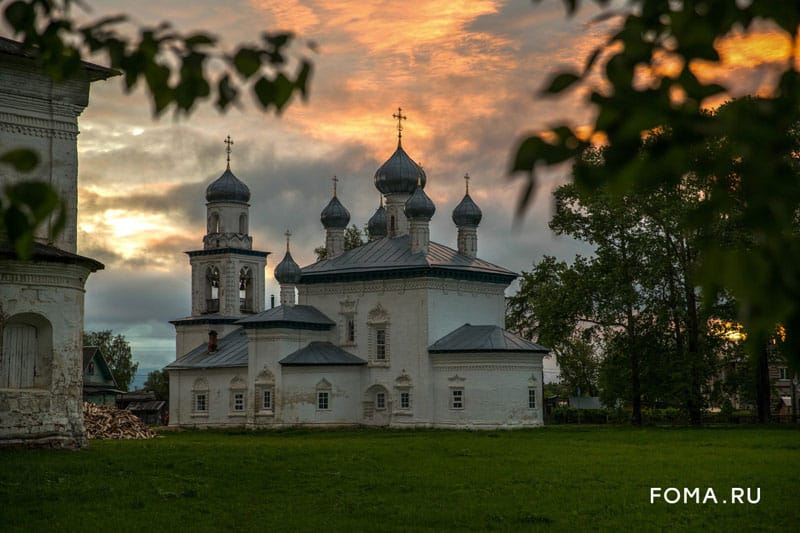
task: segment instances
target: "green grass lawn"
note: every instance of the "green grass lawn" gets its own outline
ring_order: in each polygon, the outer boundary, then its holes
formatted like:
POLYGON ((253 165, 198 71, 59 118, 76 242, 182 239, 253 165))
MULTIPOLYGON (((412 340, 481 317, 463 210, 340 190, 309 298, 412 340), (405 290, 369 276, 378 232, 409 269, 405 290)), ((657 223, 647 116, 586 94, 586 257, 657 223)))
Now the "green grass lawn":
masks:
POLYGON ((221 433, 196 431, 171 433, 150 441, 94 441, 83 451, 0 450, 0 531, 119 531, 430 530, 618 530, 797 531, 800 527, 800 430, 787 428, 677 429, 560 426, 537 430, 494 432, 360 430, 221 433), (650 503, 650 487, 700 488, 700 499, 712 487, 720 503, 650 503), (759 504, 724 505, 732 487, 760 489, 759 504))

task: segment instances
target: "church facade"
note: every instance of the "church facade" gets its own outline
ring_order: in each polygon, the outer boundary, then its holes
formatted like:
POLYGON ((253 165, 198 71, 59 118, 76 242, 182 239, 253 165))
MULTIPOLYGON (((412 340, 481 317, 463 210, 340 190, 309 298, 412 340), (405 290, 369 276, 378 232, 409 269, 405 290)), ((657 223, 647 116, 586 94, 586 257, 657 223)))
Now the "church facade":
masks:
POLYGON ((504 330, 505 289, 518 275, 477 257, 477 230, 483 214, 467 192, 452 212, 457 244, 456 249, 429 240, 429 222, 437 209, 425 192, 426 174, 404 151, 399 134, 397 150, 375 173, 375 184, 383 200, 368 224, 369 241, 356 249, 344 250, 344 233, 351 216, 335 193, 320 215, 326 236, 326 258, 301 269, 291 256, 288 231, 285 255, 273 273, 280 286, 280 306, 264 309, 264 271, 268 252, 254 250, 248 231, 250 190, 228 169, 206 189, 207 229, 202 250, 188 252, 192 269, 192 316, 172 321, 176 329, 176 360, 166 367, 170 374, 170 425, 190 427, 246 426, 253 427, 368 425, 403 427, 511 428, 542 425, 542 359, 548 350, 504 330))

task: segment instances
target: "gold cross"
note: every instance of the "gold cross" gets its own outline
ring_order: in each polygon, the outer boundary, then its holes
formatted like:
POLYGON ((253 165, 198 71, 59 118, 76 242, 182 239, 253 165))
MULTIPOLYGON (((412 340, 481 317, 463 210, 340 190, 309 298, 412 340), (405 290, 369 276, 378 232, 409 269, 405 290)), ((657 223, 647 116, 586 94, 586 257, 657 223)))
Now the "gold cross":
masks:
POLYGON ((333 187, 333 196, 336 197, 337 193, 337 184, 339 180, 335 174, 333 178, 332 177, 333 187))
POLYGON ((398 123, 397 127, 398 131, 398 146, 401 140, 402 134, 402 120, 406 120, 408 118, 402 114, 402 108, 398 107, 397 113, 392 114, 393 118, 397 119, 398 123))
POLYGON ((231 147, 234 143, 231 139, 229 134, 225 139, 224 143, 228 146, 226 147, 227 157, 227 169, 230 170, 230 161, 231 147))
POLYGON ((469 194, 469 183, 470 177, 468 173, 465 173, 464 178, 466 185, 466 194, 469 194))

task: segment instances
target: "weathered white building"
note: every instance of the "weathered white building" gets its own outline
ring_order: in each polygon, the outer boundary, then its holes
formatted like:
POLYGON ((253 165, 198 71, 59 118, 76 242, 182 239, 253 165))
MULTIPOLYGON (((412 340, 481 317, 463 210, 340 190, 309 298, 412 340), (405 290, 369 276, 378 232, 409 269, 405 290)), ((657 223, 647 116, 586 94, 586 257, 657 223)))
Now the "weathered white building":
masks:
POLYGON ((368 223, 369 243, 345 252, 343 235, 351 217, 335 193, 320 215, 326 234, 326 259, 300 269, 291 256, 287 234, 286 254, 273 273, 281 286, 279 306, 264 311, 264 271, 267 253, 253 250, 247 224, 250 195, 246 186, 228 170, 206 189, 208 229, 203 250, 188 252, 192 268, 192 316, 173 321, 177 334, 177 360, 170 364, 170 425, 183 426, 374 425, 404 427, 506 428, 542 425, 542 358, 548 350, 504 330, 504 290, 518 275, 477 257, 477 229, 483 214, 467 192, 453 212, 457 250, 429 240, 429 223, 436 209, 424 190, 427 175, 405 152, 398 137, 397 150, 375 173, 375 184, 385 200, 368 223))
POLYGON ((63 230, 52 241, 48 238, 54 219, 40 227, 30 261, 19 261, 6 236, 0 234, 0 445, 82 446, 86 444, 82 413, 82 341, 84 306, 84 285, 89 274, 103 268, 101 263, 76 254, 77 220, 77 118, 88 103, 90 84, 115 74, 111 70, 87 63, 71 78, 59 82, 53 81, 37 63, 34 56, 22 50, 17 42, 0 37, 0 152, 21 148, 33 149, 41 160, 32 173, 20 174, 8 165, 0 165, 0 187, 21 181, 45 181, 56 190, 65 207, 66 219, 63 230))

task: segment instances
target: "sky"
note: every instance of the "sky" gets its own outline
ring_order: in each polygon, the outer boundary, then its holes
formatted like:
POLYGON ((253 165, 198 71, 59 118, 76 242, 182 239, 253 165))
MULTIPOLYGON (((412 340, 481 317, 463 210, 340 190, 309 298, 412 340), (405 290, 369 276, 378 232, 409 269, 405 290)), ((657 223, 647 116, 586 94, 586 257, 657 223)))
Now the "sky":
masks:
MULTIPOLYGON (((90 18, 127 12, 138 25, 152 25, 167 19, 180 31, 205 30, 217 35, 226 51, 243 42, 255 42, 262 30, 290 30, 318 45, 308 102, 295 99, 280 116, 262 113, 245 95, 241 108, 221 114, 206 103, 185 119, 167 115, 154 120, 147 97, 139 90, 125 95, 119 78, 93 84, 89 106, 79 119, 79 253, 102 261, 106 269, 91 275, 86 286, 85 329, 111 329, 126 336, 142 369, 160 368, 175 358, 174 328, 168 321, 190 313, 190 268, 185 251, 201 249, 205 225, 205 187, 225 170, 225 137, 232 136, 231 170, 251 188, 250 227, 254 248, 272 252, 267 263, 267 298, 279 291, 271 272, 283 255, 285 230, 292 231, 292 255, 302 267, 315 261, 313 249, 325 242, 319 214, 331 196, 332 176, 338 176, 338 197, 351 213, 351 222, 363 226, 378 205, 379 195, 373 184, 374 171, 393 153, 398 138, 393 115, 400 106, 404 112, 403 146, 412 158, 423 164, 429 180, 425 190, 438 207, 431 224, 431 240, 455 247, 456 230, 449 214, 464 194, 464 173, 471 175, 470 194, 485 214, 478 232, 479 257, 517 271, 525 271, 547 254, 569 261, 577 253, 591 253, 589 246, 552 234, 547 224, 552 212, 551 190, 567 180, 568 167, 546 172, 523 222, 515 227, 513 214, 523 183, 508 176, 511 153, 525 133, 540 132, 561 121, 577 127, 591 123, 592 111, 581 103, 586 92, 573 91, 560 98, 543 97, 539 92, 554 72, 564 67, 581 68, 587 56, 607 35, 615 21, 592 22, 597 11, 586 7, 575 17, 567 17, 560 2, 469 0, 409 2, 345 0, 140 1, 135 3, 109 0, 94 3, 90 18)), ((736 82, 744 94, 768 90, 771 64, 785 60, 787 44, 768 32, 754 36, 738 36, 721 43, 722 65, 698 67, 709 76, 736 82)))

